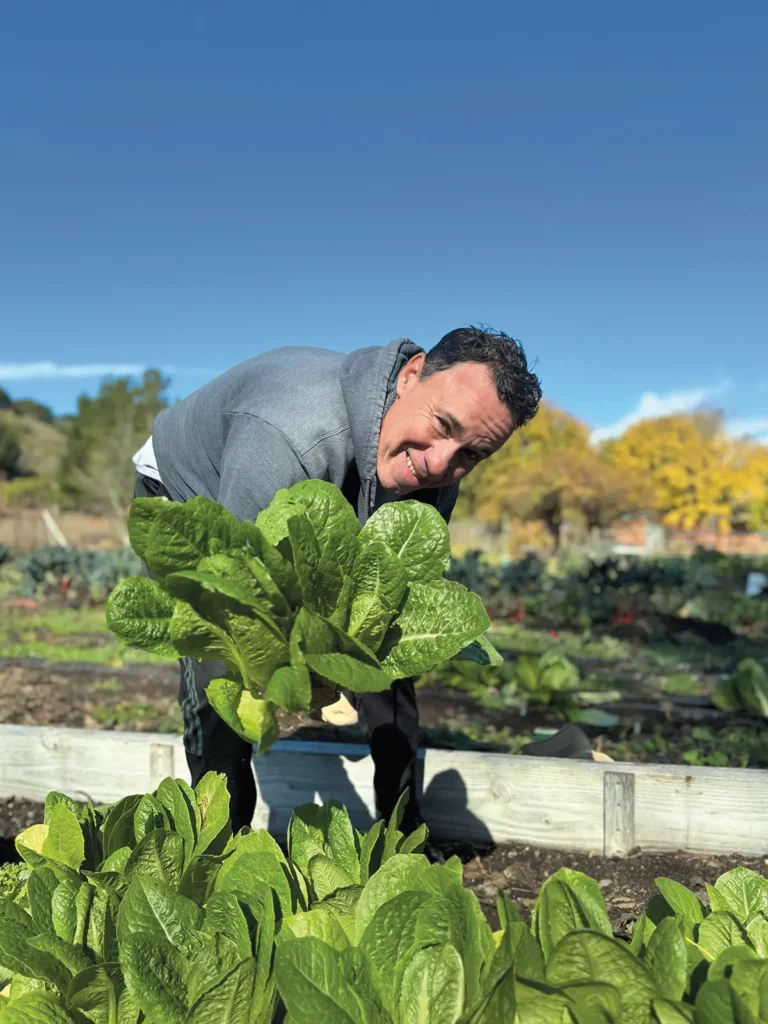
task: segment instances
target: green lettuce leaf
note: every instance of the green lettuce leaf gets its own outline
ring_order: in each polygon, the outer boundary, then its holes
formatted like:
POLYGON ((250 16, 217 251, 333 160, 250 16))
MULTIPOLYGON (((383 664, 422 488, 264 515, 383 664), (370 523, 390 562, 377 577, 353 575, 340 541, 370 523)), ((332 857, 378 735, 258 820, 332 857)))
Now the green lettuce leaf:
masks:
POLYGON ((303 665, 279 667, 271 676, 265 691, 265 699, 290 713, 308 712, 311 700, 311 683, 309 671, 303 665))
POLYGON ((468 660, 483 665, 488 665, 496 667, 504 663, 504 658, 496 649, 487 637, 483 635, 469 644, 453 656, 453 660, 468 660))
POLYGON ((106 619, 108 627, 126 644, 163 656, 178 657, 171 639, 170 627, 175 601, 167 595, 156 581, 145 577, 129 577, 120 581, 111 592, 106 603, 106 619))
POLYGON ((209 622, 201 616, 186 602, 177 601, 170 622, 170 640, 179 655, 188 656, 200 661, 209 660, 223 660, 231 671, 240 671, 237 647, 224 629, 209 622))
POLYGON ((380 1017, 370 1015, 375 1011, 357 985, 353 984, 345 968, 344 953, 315 937, 307 937, 284 942, 278 946, 275 957, 275 974, 279 992, 288 1009, 291 1021, 297 1024, 316 1024, 320 1021, 332 1021, 336 1024, 363 1024, 370 1020, 379 1024, 380 1017))
POLYGON ((130 544, 136 554, 145 561, 150 530, 158 515, 168 506, 167 499, 160 497, 154 498, 135 498, 131 503, 128 516, 127 529, 130 544))
POLYGON ((318 540, 323 558, 332 551, 344 575, 350 575, 357 551, 357 537, 360 532, 360 525, 354 510, 337 487, 325 481, 316 480, 298 482, 289 489, 291 500, 302 506, 318 540))
POLYGON ((415 500, 406 500, 384 504, 369 519, 360 534, 360 543, 364 545, 371 541, 382 541, 400 561, 405 571, 409 583, 415 582, 424 583, 440 580, 450 564, 450 537, 447 525, 440 514, 434 507, 415 500))
POLYGON ((239 524, 235 517, 216 501, 203 497, 196 497, 184 502, 168 502, 155 517, 146 540, 145 559, 155 577, 162 579, 170 573, 195 569, 202 558, 210 555, 223 554, 236 545, 240 535, 239 524))
POLYGON ((731 913, 743 926, 759 914, 768 915, 768 880, 745 867, 737 867, 719 876, 714 886, 707 886, 711 910, 731 913))
POLYGON ((256 698, 239 682, 225 678, 213 679, 206 689, 206 694, 211 705, 217 713, 237 734, 250 743, 258 744, 259 753, 265 753, 268 749, 279 737, 279 726, 275 712, 275 705, 268 700, 256 698))
POLYGON ((490 621, 479 597, 457 583, 445 579, 426 583, 412 583, 402 611, 388 630, 378 654, 385 672, 393 679, 404 678, 425 672, 451 658, 489 628, 490 621))
POLYGON ((404 971, 399 994, 399 1020, 427 1021, 431 1024, 456 1024, 464 1005, 464 974, 462 961, 456 949, 450 945, 436 945, 418 951, 411 958, 404 971))
POLYGON ((645 961, 655 981, 659 995, 671 1000, 680 1000, 685 992, 688 981, 688 966, 686 946, 680 924, 676 918, 667 918, 661 921, 649 939, 645 961))
POLYGON ((276 492, 273 499, 267 507, 259 512, 255 521, 255 525, 265 540, 277 549, 278 545, 289 536, 288 522, 292 517, 304 514, 304 508, 290 496, 288 489, 281 489, 276 492))
POLYGON ((546 980, 551 984, 562 986, 576 981, 601 982, 614 986, 619 994, 621 1011, 619 1018, 623 1024, 647 1024, 651 1001, 657 994, 655 983, 648 969, 627 950, 624 944, 606 935, 591 931, 574 931, 565 935, 553 949, 548 959, 546 969, 546 980))
POLYGON ((611 936, 612 930, 600 888, 595 881, 583 873, 567 868, 561 868, 546 880, 540 891, 532 913, 531 929, 542 950, 544 957, 548 958, 561 939, 574 930, 589 929, 611 936))
POLYGON ((373 651, 377 651, 385 635, 392 618, 399 609, 406 591, 407 579, 402 563, 385 543, 373 540, 362 546, 355 560, 352 570, 353 595, 347 631, 373 651))
MULTIPOLYGON (((269 541, 254 523, 242 522, 240 526, 241 533, 240 538, 246 562, 252 557, 260 561, 263 565, 274 583, 283 595, 291 608, 296 608, 301 604, 302 598, 301 589, 292 562, 285 558, 274 544, 269 541)), ((287 537, 287 520, 284 535, 281 540, 287 537)))
POLYGON ((132 934, 127 936, 121 947, 121 963, 127 987, 149 1021, 162 1021, 166 1024, 185 1024, 187 1009, 187 988, 185 980, 188 969, 186 959, 168 940, 159 935, 132 934))

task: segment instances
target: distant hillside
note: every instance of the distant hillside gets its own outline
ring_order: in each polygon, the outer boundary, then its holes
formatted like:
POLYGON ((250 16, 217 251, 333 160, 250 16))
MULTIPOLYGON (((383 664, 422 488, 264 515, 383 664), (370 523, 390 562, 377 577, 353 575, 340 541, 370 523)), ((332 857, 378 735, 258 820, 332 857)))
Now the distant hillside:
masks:
POLYGON ((37 415, 21 414, 10 409, 0 409, 0 422, 7 426, 16 433, 21 447, 21 455, 19 461, 19 468, 24 475, 31 474, 52 478, 57 475, 66 444, 66 439, 62 430, 54 424, 43 422, 37 415))

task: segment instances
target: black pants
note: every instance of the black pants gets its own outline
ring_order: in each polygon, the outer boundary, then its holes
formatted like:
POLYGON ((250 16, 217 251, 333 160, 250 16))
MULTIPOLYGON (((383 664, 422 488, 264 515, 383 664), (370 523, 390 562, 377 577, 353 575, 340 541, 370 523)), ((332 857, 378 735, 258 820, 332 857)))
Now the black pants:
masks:
MULTIPOLYGON (((227 776, 233 831, 251 823, 256 805, 256 788, 252 765, 252 745, 239 737, 217 714, 208 702, 205 687, 224 672, 223 663, 216 661, 199 662, 189 657, 180 658, 181 675, 179 697, 184 723, 184 745, 193 785, 208 771, 220 772, 227 776)), ((417 801, 416 760, 421 734, 413 679, 397 680, 387 692, 346 695, 358 711, 360 723, 370 744, 374 768, 374 786, 378 813, 388 819, 402 791, 408 789, 409 796, 402 828, 408 834, 420 821, 417 801)), ((137 474, 134 494, 138 497, 169 496, 161 483, 137 474)))

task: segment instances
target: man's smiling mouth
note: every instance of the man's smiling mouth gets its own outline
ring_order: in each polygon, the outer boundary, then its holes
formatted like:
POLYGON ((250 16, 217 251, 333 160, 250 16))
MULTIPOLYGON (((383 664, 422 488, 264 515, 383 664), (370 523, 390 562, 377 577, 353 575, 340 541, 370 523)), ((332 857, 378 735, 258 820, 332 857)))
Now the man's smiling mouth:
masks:
POLYGON ((408 467, 413 476, 418 484, 419 480, 414 465, 407 450, 404 452, 408 467))

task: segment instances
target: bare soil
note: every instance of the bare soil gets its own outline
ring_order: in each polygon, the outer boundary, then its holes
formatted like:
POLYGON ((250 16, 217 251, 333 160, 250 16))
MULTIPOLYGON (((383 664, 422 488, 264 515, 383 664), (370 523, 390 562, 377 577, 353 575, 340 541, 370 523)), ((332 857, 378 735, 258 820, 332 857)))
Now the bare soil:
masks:
POLYGON ((0 863, 15 862, 20 859, 15 849, 14 840, 19 833, 31 825, 42 821, 43 815, 43 805, 26 800, 14 798, 0 799, 0 863))
POLYGON ((28 725, 53 725, 93 729, 116 728, 134 731, 181 731, 181 717, 177 707, 178 671, 174 666, 146 665, 120 669, 90 663, 48 662, 37 659, 1 659, 0 664, 0 722, 28 725))
MULTIPOLYGON (((0 722, 27 725, 55 725, 76 728, 182 732, 182 723, 177 701, 179 671, 176 665, 130 665, 118 668, 93 663, 61 662, 30 658, 0 659, 0 722)), ((513 712, 480 708, 472 698, 453 690, 420 690, 419 703, 422 725, 428 729, 441 728, 447 735, 470 722, 492 729, 508 726, 529 733, 540 721, 557 724, 552 716, 528 716, 524 722, 513 712)), ((359 730, 337 728, 313 721, 304 714, 290 715, 280 712, 281 737, 286 738, 355 742, 364 740, 359 730)))
MULTIPOLYGON (((498 893, 502 891, 520 907, 524 917, 528 918, 540 888, 547 877, 563 866, 584 872, 597 880, 604 897, 610 921, 617 936, 629 937, 633 924, 656 889, 654 879, 661 877, 673 878, 690 888, 704 904, 709 904, 704 883, 713 884, 722 873, 740 865, 764 875, 768 874, 768 858, 710 857, 683 853, 655 854, 641 853, 622 859, 521 845, 503 845, 476 853, 464 866, 465 883, 475 892, 487 917, 495 924, 497 920, 495 906, 498 893)), ((454 852, 447 846, 444 852, 454 852)))

